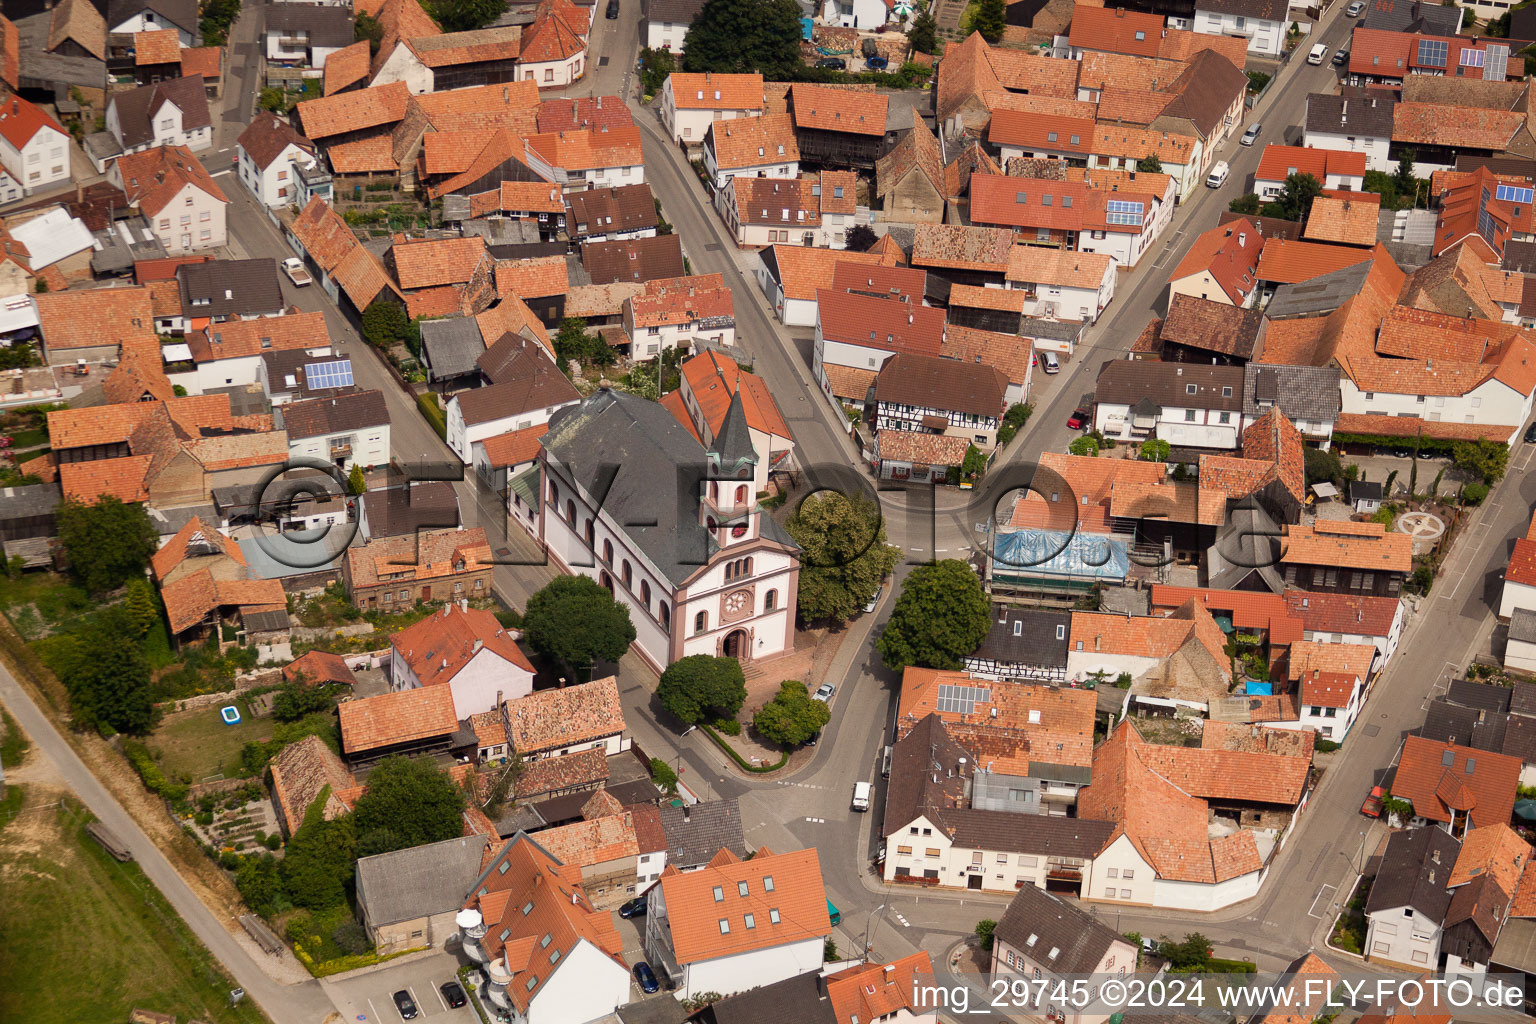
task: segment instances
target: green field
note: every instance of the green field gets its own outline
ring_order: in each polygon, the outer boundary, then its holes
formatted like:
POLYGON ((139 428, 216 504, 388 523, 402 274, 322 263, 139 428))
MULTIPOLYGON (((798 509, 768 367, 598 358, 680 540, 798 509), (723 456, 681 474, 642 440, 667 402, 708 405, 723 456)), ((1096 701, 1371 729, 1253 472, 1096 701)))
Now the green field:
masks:
POLYGON ((34 807, 30 808, 0 832, 0 861, 6 865, 5 885, 0 885, 0 1005, 0 1020, 17 1024, 69 1024, 125 1021, 131 1009, 142 1008, 217 1024, 262 1024, 268 1019, 249 1000, 231 1009, 226 995, 232 984, 197 939, 135 864, 118 864, 83 834, 89 816, 70 801, 60 808, 34 807))
POLYGON ((236 725, 227 725, 220 716, 220 705, 168 716, 148 739, 148 744, 162 753, 161 768, 170 778, 185 776, 195 783, 207 777, 222 773, 231 778, 244 774, 240 766, 240 753, 246 742, 271 740, 275 723, 269 718, 253 718, 242 708, 242 722, 236 725))

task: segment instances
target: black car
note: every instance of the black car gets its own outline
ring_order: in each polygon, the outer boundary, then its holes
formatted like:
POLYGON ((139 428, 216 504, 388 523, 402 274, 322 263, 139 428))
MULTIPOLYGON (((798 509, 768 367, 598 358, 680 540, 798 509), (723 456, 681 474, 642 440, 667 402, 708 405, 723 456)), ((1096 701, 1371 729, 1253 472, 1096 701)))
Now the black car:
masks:
POLYGON ((1524 439, 1526 443, 1536 443, 1536 421, 1534 421, 1528 428, 1524 435, 1524 439))
POLYGON ((644 993, 651 994, 659 991, 659 983, 653 971, 646 962, 640 961, 634 965, 633 970, 634 977, 644 993))
POLYGON ((609 0, 605 12, 605 17, 609 20, 617 20, 620 12, 620 4, 619 0, 609 0))
POLYGON ((393 995, 393 1000, 401 1017, 406 1020, 415 1019, 418 1015, 418 1009, 408 990, 398 990, 393 995))
POLYGON ((644 916, 647 912, 647 901, 645 896, 638 896, 622 904, 619 910, 620 917, 627 919, 640 916, 644 916))
POLYGON ((825 58, 817 61, 815 67, 822 68, 842 70, 846 69, 846 61, 841 58, 825 58))
POLYGON ((450 1008, 459 1008, 466 1004, 467 1000, 464 990, 457 981, 449 981, 439 987, 444 1000, 450 1008))

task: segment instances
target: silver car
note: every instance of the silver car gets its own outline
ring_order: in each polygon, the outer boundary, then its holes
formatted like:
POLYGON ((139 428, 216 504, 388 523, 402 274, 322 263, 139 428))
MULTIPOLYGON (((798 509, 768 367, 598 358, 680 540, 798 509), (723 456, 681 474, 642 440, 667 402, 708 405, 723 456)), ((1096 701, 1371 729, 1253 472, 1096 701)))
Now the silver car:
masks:
POLYGON ((813 693, 813 699, 825 703, 829 703, 836 691, 836 687, 830 683, 824 683, 813 693))
POLYGON ((1345 12, 1347 17, 1353 18, 1358 16, 1364 11, 1365 7, 1363 0, 1355 0, 1348 5, 1345 12))

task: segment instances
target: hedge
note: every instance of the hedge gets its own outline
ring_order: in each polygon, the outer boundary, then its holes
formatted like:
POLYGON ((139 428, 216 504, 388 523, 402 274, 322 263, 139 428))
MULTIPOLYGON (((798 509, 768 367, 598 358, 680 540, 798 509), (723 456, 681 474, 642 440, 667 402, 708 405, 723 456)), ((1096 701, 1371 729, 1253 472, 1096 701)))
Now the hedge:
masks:
POLYGON ((427 947, 417 947, 388 954, 369 953, 344 956, 317 963, 307 951, 298 943, 294 943, 293 950, 296 957, 314 977, 320 978, 386 962, 407 954, 417 952, 427 947))
POLYGON ((416 401, 419 409, 442 439, 446 440, 446 423, 445 416, 434 393, 427 392, 417 396, 416 401))
POLYGON ((185 784, 173 784, 165 776, 145 745, 134 740, 125 740, 122 746, 123 752, 138 773, 145 788, 171 802, 176 803, 186 798, 189 787, 185 784))
POLYGON ((1439 452, 1448 456, 1453 453, 1454 445, 1459 442, 1453 440, 1422 437, 1395 437, 1386 435, 1360 434, 1335 432, 1332 436, 1332 442, 1340 444, 1357 444, 1388 448, 1406 448, 1412 451, 1416 442, 1419 453, 1439 452))
POLYGON ((709 725, 700 723, 699 727, 712 741, 730 756, 737 765, 748 772, 759 773, 765 773, 774 771, 784 766, 787 761, 789 754, 786 750, 782 755, 778 762, 771 765, 755 766, 743 759, 737 751, 723 740, 709 725))

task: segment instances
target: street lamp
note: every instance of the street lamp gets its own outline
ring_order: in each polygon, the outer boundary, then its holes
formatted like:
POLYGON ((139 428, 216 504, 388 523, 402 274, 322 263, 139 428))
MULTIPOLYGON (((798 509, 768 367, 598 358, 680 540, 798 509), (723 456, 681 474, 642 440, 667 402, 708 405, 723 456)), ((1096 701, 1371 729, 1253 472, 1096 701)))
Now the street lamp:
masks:
POLYGON ((863 954, 867 958, 870 948, 870 931, 872 923, 876 915, 881 911, 885 909, 887 905, 883 904, 871 911, 866 923, 866 930, 863 949, 863 954))

